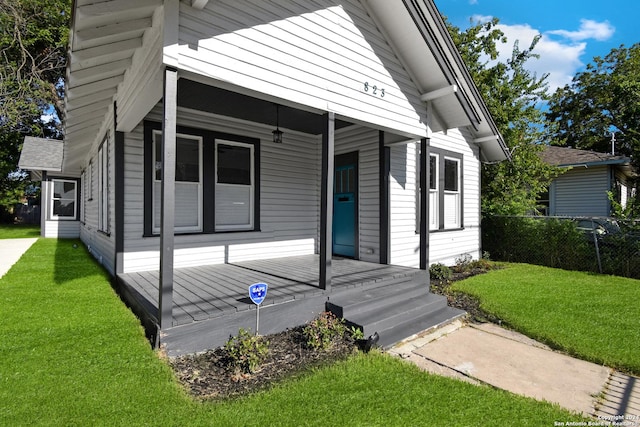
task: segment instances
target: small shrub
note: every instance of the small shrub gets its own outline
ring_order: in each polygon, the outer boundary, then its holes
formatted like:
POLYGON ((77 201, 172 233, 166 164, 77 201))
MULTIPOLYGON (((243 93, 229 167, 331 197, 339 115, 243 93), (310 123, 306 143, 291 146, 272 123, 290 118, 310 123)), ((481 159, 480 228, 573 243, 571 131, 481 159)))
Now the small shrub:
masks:
POLYGON ((303 329, 303 335, 305 338, 307 346, 313 349, 320 350, 325 350, 329 348, 335 338, 344 336, 347 330, 343 320, 336 317, 333 313, 327 312, 323 312, 318 317, 307 324, 303 329))
POLYGON ((473 267, 472 268, 473 259, 471 255, 467 253, 466 253, 455 259, 455 264, 454 269, 455 271, 460 273, 470 271, 473 267))
POLYGON ((437 263, 431 265, 429 269, 430 278, 433 280, 443 281, 451 279, 452 275, 451 269, 447 266, 441 263, 437 263))
POLYGON ((253 335, 248 331, 240 327, 237 337, 230 337, 224 347, 233 367, 238 370, 244 373, 252 373, 256 371, 265 359, 268 353, 268 342, 258 336, 253 335))
POLYGON ((472 261, 470 264, 470 268, 471 270, 478 269, 485 271, 494 269, 495 265, 487 258, 483 258, 476 260, 472 261))
POLYGON ((354 326, 351 326, 348 331, 351 338, 355 341, 363 340, 365 338, 363 330, 358 327, 354 326))

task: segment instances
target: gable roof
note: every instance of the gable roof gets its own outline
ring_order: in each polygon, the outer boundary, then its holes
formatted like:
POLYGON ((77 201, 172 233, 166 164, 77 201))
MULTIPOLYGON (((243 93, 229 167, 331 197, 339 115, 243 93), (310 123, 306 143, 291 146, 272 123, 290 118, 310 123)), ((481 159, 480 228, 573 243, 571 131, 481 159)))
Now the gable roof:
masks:
POLYGON ((20 156, 18 165, 22 170, 38 171, 40 170, 45 171, 58 172, 62 171, 63 157, 63 141, 57 140, 26 136, 24 140, 23 147, 20 156))
POLYGON ((621 170, 628 176, 634 175, 630 157, 577 149, 568 147, 550 146, 546 146, 544 150, 539 153, 540 158, 548 164, 559 167, 590 167, 611 165, 617 167, 621 170))
MULTIPOLYGON (((74 0, 65 95, 65 169, 79 168, 87 146, 96 141, 100 130, 119 95, 133 62, 134 55, 147 57, 145 40, 162 37, 164 13, 163 8, 174 7, 178 0, 106 0, 96 3, 91 0, 74 0)), ((443 20, 432 0, 361 0, 360 3, 371 15, 398 57, 409 71, 421 94, 421 100, 429 105, 429 123, 431 130, 436 131, 468 126, 477 144, 481 147, 482 161, 500 161, 510 157, 503 140, 449 35, 443 20)), ((192 0, 180 3, 180 7, 202 9, 207 5, 208 0, 192 0)))

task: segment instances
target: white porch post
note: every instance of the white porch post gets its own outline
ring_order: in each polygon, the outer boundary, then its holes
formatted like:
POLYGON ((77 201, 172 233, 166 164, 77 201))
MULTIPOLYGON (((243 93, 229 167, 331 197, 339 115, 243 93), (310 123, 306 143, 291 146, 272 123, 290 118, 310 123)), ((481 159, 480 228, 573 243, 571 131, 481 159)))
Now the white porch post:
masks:
POLYGON ((175 205, 175 175, 176 153, 176 127, 177 105, 177 69, 166 67, 164 74, 164 82, 162 140, 161 208, 160 239, 160 272, 159 295, 159 324, 161 331, 172 326, 173 297, 174 241, 175 205))

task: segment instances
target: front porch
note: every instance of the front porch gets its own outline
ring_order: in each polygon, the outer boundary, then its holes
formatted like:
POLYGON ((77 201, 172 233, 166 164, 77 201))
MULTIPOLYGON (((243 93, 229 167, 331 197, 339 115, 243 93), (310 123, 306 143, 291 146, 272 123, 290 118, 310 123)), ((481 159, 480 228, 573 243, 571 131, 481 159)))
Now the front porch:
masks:
MULTIPOLYGON (((174 275, 172 327, 164 329, 155 339, 156 344, 161 343, 170 356, 195 352, 223 345, 230 335, 235 335, 240 327, 255 330, 255 306, 248 297, 248 286, 259 281, 269 285, 267 297, 261 306, 259 333, 264 334, 275 333, 307 322, 329 307, 348 320, 363 327, 367 333, 390 328, 378 320, 368 320, 370 327, 357 320, 358 316, 371 317, 371 313, 380 314, 385 320, 392 316, 399 323, 410 321, 414 325, 412 331, 391 333, 384 337, 382 344, 391 344, 400 333, 400 339, 461 314, 446 307, 446 301, 428 292, 428 277, 425 271, 406 267, 371 263, 342 258, 332 259, 332 285, 329 291, 319 287, 319 255, 305 255, 301 256, 175 269, 174 275), (346 306, 357 307, 350 311, 346 306)), ((155 271, 118 274, 118 291, 149 331, 155 333, 158 329, 159 272, 155 271)))

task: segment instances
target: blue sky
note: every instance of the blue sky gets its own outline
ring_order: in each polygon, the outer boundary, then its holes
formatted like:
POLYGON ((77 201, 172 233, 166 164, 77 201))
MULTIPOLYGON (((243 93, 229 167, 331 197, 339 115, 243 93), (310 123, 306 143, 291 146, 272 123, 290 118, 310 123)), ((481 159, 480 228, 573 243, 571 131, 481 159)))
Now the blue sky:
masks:
POLYGON ((542 38, 534 51, 541 56, 539 60, 530 60, 529 68, 540 76, 545 73, 549 73, 548 83, 551 91, 570 82, 572 77, 596 56, 604 57, 610 50, 623 44, 629 46, 640 41, 640 3, 634 0, 465 0, 435 0, 436 6, 455 25, 463 29, 468 28, 470 19, 483 21, 496 16, 500 21, 500 29, 509 37, 507 45, 501 47, 501 60, 510 56, 514 41, 518 40, 521 48, 528 47, 535 34, 542 34, 542 38))

